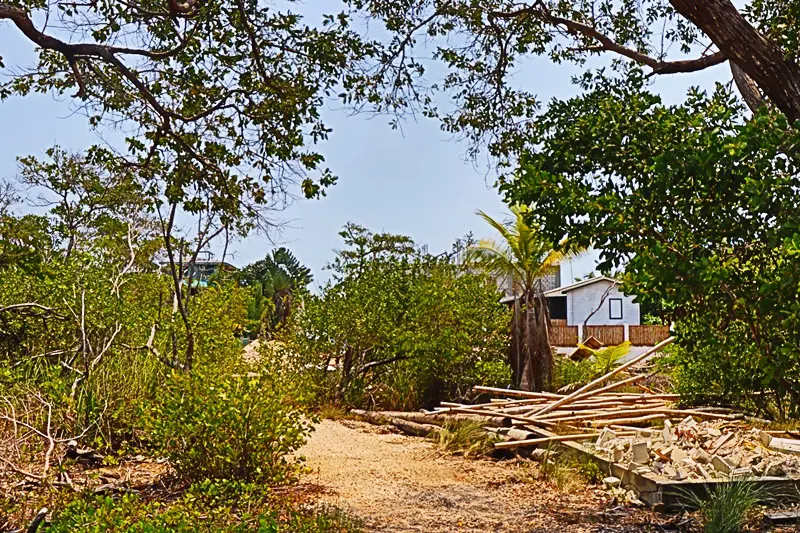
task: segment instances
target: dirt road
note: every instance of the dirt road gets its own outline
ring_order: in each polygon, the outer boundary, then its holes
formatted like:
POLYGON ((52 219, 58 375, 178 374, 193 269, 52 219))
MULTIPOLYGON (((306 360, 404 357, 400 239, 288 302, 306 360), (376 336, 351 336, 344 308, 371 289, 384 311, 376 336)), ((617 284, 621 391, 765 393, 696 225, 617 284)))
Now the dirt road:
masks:
POLYGON ((305 481, 324 486, 323 501, 346 509, 364 520, 368 531, 393 532, 553 532, 559 533, 669 531, 652 523, 653 515, 647 512, 609 507, 608 497, 602 490, 583 487, 569 494, 559 492, 548 483, 522 477, 520 468, 509 462, 465 459, 441 454, 428 440, 395 434, 384 428, 353 421, 325 421, 321 422, 305 447, 300 450, 311 470, 305 481))

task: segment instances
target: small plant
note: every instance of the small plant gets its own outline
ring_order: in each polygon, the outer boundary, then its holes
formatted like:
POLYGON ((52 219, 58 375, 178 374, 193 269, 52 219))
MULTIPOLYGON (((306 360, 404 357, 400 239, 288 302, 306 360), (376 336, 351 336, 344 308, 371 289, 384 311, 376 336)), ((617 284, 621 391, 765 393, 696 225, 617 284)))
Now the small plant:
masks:
POLYGON ((771 499, 768 491, 749 480, 732 480, 728 482, 715 484, 714 488, 706 490, 705 494, 701 495, 687 491, 682 491, 683 507, 688 510, 697 510, 703 518, 704 533, 738 533, 741 529, 749 512, 761 503, 767 502, 771 499))
POLYGON ((348 417, 348 415, 344 408, 338 405, 331 403, 326 403, 319 406, 317 413, 320 419, 340 420, 348 417))
POLYGON ((464 455, 465 457, 474 456, 489 455, 492 451, 497 438, 485 431, 480 422, 469 420, 457 420, 452 422, 446 422, 434 439, 437 443, 440 449, 451 453, 464 455))

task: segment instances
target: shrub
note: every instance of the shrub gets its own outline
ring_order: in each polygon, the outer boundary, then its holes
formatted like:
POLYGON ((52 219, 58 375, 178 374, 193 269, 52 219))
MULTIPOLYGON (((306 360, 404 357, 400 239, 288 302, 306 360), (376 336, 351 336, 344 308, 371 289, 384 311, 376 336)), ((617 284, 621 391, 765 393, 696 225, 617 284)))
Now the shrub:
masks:
POLYGON ((234 373, 206 365, 189 373, 172 375, 167 384, 163 400, 150 412, 150 435, 157 449, 169 458, 178 473, 190 480, 211 479, 229 479, 273 484, 290 481, 296 472, 296 466, 287 459, 288 455, 302 445, 310 425, 302 413, 285 401, 280 389, 267 373, 234 373))
POLYGON ((78 531, 89 533, 112 531, 116 533, 179 533, 196 531, 234 533, 254 532, 263 533, 355 533, 361 530, 360 522, 336 508, 300 509, 292 502, 277 498, 267 490, 254 485, 237 482, 214 482, 206 481, 191 486, 187 492, 174 502, 144 501, 135 495, 126 495, 118 499, 107 497, 83 497, 72 502, 54 516, 52 523, 42 531, 50 533, 64 533, 78 531))

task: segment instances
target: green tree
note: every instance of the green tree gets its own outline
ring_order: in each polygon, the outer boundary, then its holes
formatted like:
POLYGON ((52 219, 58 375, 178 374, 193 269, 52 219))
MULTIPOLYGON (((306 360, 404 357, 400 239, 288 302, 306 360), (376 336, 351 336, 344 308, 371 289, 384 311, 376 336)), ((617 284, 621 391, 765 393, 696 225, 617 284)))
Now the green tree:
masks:
POLYGON ((321 295, 309 297, 295 319, 295 336, 290 342, 298 354, 304 354, 316 374, 321 397, 353 404, 375 403, 384 407, 410 409, 434 405, 442 399, 467 396, 473 383, 507 384, 508 380, 503 354, 507 338, 507 315, 494 283, 484 275, 472 273, 445 259, 421 254, 409 237, 387 234, 374 234, 359 226, 348 224, 342 232, 345 244, 332 265, 336 276, 323 290, 321 295), (332 373, 327 369, 330 362, 336 370, 332 373))
POLYGON ((270 333, 287 322, 297 295, 306 291, 313 280, 310 269, 302 265, 287 248, 283 247, 274 250, 263 259, 245 266, 235 276, 241 285, 252 288, 252 295, 247 317, 257 325, 255 333, 261 335, 270 333))
POLYGON ((800 68, 797 63, 800 8, 793 2, 754 1, 739 8, 730 0, 593 0, 573 2, 554 0, 487 0, 414 0, 400 3, 389 0, 348 0, 348 4, 389 27, 389 37, 381 43, 378 65, 373 69, 372 100, 380 109, 402 113, 410 106, 441 119, 444 130, 464 137, 472 144, 472 155, 478 155, 486 145, 490 154, 511 166, 526 147, 536 144, 535 123, 543 103, 533 88, 520 82, 519 72, 529 72, 535 80, 540 59, 573 64, 585 70, 586 61, 599 57, 609 58, 607 72, 619 72, 623 77, 631 67, 641 67, 652 77, 705 70, 727 62, 737 87, 753 111, 767 103, 773 105, 793 123, 800 118, 800 68), (441 92, 454 105, 438 105, 432 92, 441 92), (446 72, 439 83, 431 83, 431 72, 446 72))
POLYGON ((468 259, 485 271, 500 279, 509 281, 515 298, 513 306, 512 337, 509 354, 513 385, 528 390, 550 390, 554 363, 548 335, 549 323, 549 313, 546 301, 542 295, 542 278, 549 274, 566 257, 564 253, 553 249, 553 244, 544 237, 537 227, 530 225, 526 219, 528 208, 521 205, 511 207, 512 217, 510 221, 499 221, 480 210, 477 214, 500 235, 500 240, 485 239, 467 250, 468 259))
POLYGON ((642 84, 596 78, 584 96, 554 103, 541 118, 538 135, 546 141, 523 158, 519 173, 503 188, 511 199, 531 205, 531 217, 543 227, 544 235, 555 241, 568 236, 576 245, 592 245, 601 251, 601 270, 626 266, 622 284, 644 304, 659 307, 663 316, 676 324, 679 341, 677 358, 681 391, 688 397, 752 403, 763 412, 783 416, 800 412, 797 336, 799 276, 792 266, 800 241, 797 146, 800 138, 784 116, 764 110, 745 121, 730 92, 721 86, 712 95, 693 90, 685 104, 666 106, 642 84))

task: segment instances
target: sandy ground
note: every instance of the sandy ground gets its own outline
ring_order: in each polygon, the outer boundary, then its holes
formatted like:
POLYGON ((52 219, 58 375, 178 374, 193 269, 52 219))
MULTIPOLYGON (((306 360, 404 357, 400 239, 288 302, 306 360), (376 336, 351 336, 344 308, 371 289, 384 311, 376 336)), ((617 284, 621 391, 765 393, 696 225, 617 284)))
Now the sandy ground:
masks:
POLYGON ((520 468, 515 462, 467 459, 442 454, 429 442, 424 439, 395 434, 385 428, 354 421, 336 421, 324 420, 318 426, 306 446, 300 450, 310 470, 305 481, 324 487, 323 501, 349 511, 364 520, 367 531, 394 532, 556 532, 560 533, 603 532, 674 531, 651 513, 615 506, 603 490, 582 486, 568 495, 558 491, 549 483, 520 477, 520 468))

